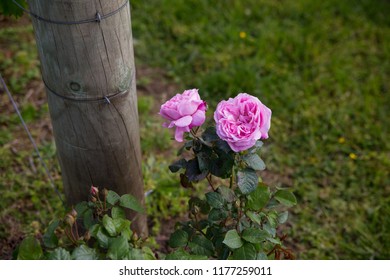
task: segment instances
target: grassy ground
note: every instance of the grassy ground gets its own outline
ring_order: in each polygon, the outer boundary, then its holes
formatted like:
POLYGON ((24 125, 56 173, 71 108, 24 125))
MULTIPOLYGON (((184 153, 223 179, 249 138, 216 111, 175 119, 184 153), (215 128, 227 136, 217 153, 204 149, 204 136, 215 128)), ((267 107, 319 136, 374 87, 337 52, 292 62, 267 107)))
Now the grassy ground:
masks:
MULTIPOLYGON (((144 175, 147 188, 155 190, 149 212, 157 217, 152 223, 154 233, 160 232, 162 225, 158 221, 164 217, 168 220, 180 215, 185 192, 176 188, 177 179, 167 172, 167 164, 173 155, 169 132, 160 128, 161 121, 154 116, 162 100, 186 88, 199 87, 201 96, 208 101, 212 110, 216 103, 240 92, 246 92, 256 95, 273 110, 272 128, 263 153, 268 169, 263 175, 265 182, 293 188, 300 202, 291 217, 290 242, 300 259, 390 259, 390 146, 389 142, 390 78, 390 5, 386 0, 316 1, 305 0, 287 1, 259 0, 232 1, 180 0, 171 1, 157 0, 144 1, 132 0, 133 33, 135 44, 143 152, 144 156, 144 175)), ((52 216, 61 212, 58 200, 46 182, 45 177, 5 96, 1 93, 0 170, 0 238, 9 243, 16 242, 21 235, 45 227, 52 216)), ((0 29, 0 70, 10 85, 59 184, 60 179, 43 90, 39 78, 38 64, 31 26, 8 23, 0 29)))

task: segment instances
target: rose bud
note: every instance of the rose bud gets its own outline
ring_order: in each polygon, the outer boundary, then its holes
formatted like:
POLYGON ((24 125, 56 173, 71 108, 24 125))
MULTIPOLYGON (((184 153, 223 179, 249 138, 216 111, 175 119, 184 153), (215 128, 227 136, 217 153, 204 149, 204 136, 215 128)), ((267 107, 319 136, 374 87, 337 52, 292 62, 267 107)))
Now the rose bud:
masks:
POLYGON ((72 215, 68 214, 65 216, 64 222, 67 224, 72 227, 75 222, 75 219, 72 215))
POLYGON ((77 212, 74 208, 70 211, 70 215, 72 215, 75 219, 77 216, 77 212))
POLYGON ((99 192, 98 188, 93 186, 91 186, 90 192, 92 196, 97 196, 99 192))

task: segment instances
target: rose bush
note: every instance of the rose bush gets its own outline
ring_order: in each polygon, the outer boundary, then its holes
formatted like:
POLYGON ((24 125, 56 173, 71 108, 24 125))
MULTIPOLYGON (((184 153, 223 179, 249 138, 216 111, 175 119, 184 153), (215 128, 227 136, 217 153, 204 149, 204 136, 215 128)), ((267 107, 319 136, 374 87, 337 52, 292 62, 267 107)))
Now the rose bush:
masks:
POLYGON ((206 179, 207 183, 205 193, 197 197, 197 192, 191 192, 188 202, 188 219, 177 223, 169 239, 169 245, 172 249, 167 254, 157 251, 154 242, 132 231, 130 227, 131 221, 126 218, 125 210, 129 209, 140 213, 145 213, 142 205, 130 194, 120 195, 112 191, 91 186, 89 201, 81 202, 70 209, 63 219, 53 221, 39 240, 32 235, 24 239, 14 254, 17 259, 48 259, 63 260, 100 259, 145 260, 160 259, 173 260, 228 259, 241 260, 294 259, 293 252, 283 244, 286 238, 279 226, 288 220, 287 208, 296 205, 296 198, 290 190, 277 187, 269 187, 263 183, 258 173, 266 168, 259 154, 263 143, 257 139, 267 138, 270 125, 271 111, 255 97, 243 93, 219 104, 214 115, 216 125, 203 130, 198 127, 205 122, 206 103, 201 99, 196 88, 177 95, 161 106, 160 115, 170 122, 163 124, 168 127, 176 127, 175 139, 183 142, 185 132, 190 132, 178 154, 183 156, 168 168, 173 172, 180 172, 180 184, 185 188, 196 189, 194 184, 206 179))
POLYGON ((183 136, 184 132, 190 132, 191 129, 196 126, 200 126, 204 123, 205 119, 205 112, 207 107, 205 102, 201 100, 198 93, 198 89, 193 89, 189 90, 185 90, 182 94, 177 94, 172 98, 166 102, 162 105, 159 113, 162 117, 169 121, 163 124, 164 126, 169 128, 176 127, 175 136, 176 141, 181 142, 183 141, 183 136))
POLYGON ((260 102, 258 98, 245 93, 241 93, 233 99, 231 97, 228 101, 220 101, 214 114, 214 119, 216 123, 216 132, 221 139, 227 142, 233 151, 238 152, 248 149, 255 145, 256 141, 260 139, 268 139, 268 131, 270 128, 271 115, 272 113, 270 109, 260 102))
MULTIPOLYGON (((271 110, 261 103, 259 99, 246 93, 242 93, 234 98, 219 103, 214 114, 216 125, 205 128, 186 128, 190 133, 184 137, 186 141, 183 145, 178 154, 181 158, 168 167, 173 172, 180 172, 180 182, 183 187, 195 189, 194 184, 206 179, 207 183, 206 192, 199 197, 192 195, 188 202, 188 213, 189 221, 177 223, 174 231, 169 240, 169 244, 174 250, 165 257, 170 260, 207 259, 235 259, 239 260, 288 259, 294 258, 293 252, 282 243, 287 236, 282 234, 279 225, 285 223, 289 217, 286 208, 296 205, 296 197, 287 189, 275 187, 271 188, 264 184, 259 176, 258 172, 265 169, 265 164, 258 154, 263 144, 259 139, 268 137, 268 132, 270 128, 271 110)), ((176 111, 187 109, 179 107, 188 105, 184 102, 173 103, 176 111)), ((175 119, 169 127, 181 122, 175 119)), ((184 133, 181 129, 181 140, 184 133)))

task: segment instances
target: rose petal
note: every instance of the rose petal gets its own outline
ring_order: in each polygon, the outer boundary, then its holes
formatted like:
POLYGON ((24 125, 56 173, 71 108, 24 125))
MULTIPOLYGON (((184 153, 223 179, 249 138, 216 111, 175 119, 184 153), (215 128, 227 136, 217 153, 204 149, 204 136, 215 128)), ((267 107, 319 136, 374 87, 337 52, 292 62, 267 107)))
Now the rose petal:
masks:
POLYGON ((194 126, 201 126, 204 122, 206 118, 205 112, 203 111, 197 110, 192 116, 192 121, 191 125, 194 126))
POLYGON ((179 142, 183 142, 183 138, 184 132, 188 132, 190 131, 188 127, 177 127, 175 131, 175 140, 179 142))
POLYGON ((175 125, 178 127, 185 127, 189 126, 193 119, 192 116, 185 116, 175 121, 175 125))
POLYGON ((200 95, 199 97, 198 89, 189 89, 191 90, 186 90, 181 94, 184 96, 190 96, 192 100, 200 100, 200 95))
POLYGON ((186 101, 188 100, 183 100, 178 106, 178 111, 181 116, 185 116, 194 114, 198 108, 201 103, 202 105, 202 101, 200 100, 194 100, 186 101))
POLYGON ((172 120, 176 120, 181 117, 181 116, 178 111, 170 108, 163 108, 163 106, 160 110, 160 115, 164 117, 165 119, 172 120))

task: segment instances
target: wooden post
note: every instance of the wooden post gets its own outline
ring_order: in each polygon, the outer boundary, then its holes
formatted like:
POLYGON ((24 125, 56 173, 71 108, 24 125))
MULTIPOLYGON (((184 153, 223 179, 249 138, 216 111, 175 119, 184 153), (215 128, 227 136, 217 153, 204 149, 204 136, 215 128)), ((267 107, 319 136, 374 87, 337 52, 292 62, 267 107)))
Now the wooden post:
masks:
MULTIPOLYGON (((41 64, 42 77, 46 85, 49 107, 67 201, 72 205, 87 198, 91 185, 111 189, 121 194, 130 193, 144 203, 143 182, 141 168, 141 159, 134 62, 129 3, 124 0, 55 0, 28 0, 30 11, 42 18, 32 17, 41 64), (97 21, 81 22, 95 17, 97 21)), ((142 235, 147 235, 146 216, 130 214, 134 220, 132 228, 142 235)))

